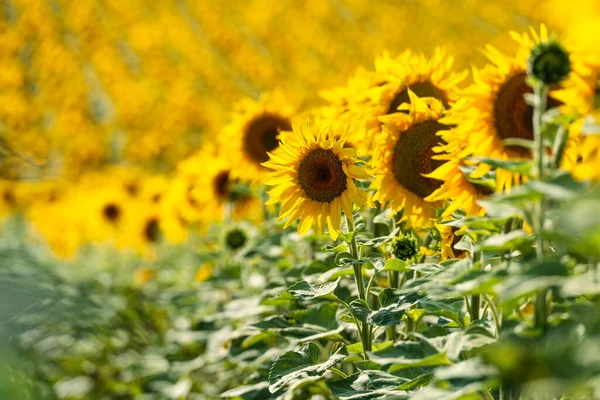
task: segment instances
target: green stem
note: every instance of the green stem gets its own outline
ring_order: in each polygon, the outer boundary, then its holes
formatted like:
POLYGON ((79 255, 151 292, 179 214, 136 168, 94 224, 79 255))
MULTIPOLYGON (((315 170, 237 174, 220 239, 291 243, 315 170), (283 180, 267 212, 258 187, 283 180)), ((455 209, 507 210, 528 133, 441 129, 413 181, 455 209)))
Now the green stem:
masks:
MULTIPOLYGON (((544 151, 545 151, 542 132, 542 115, 546 109, 547 101, 548 87, 542 83, 538 83, 534 88, 533 132, 534 134, 534 160, 536 167, 536 179, 542 181, 545 175, 544 166, 544 151)), ((536 203, 534 218, 534 226, 536 238, 536 257, 538 262, 543 262, 544 258, 544 237, 543 233, 544 225, 544 200, 542 199, 536 203)), ((537 327, 544 328, 546 324, 547 314, 547 306, 546 302, 547 290, 541 290, 536 294, 535 305, 535 323, 537 327)))
POLYGON ((496 336, 498 337, 500 333, 501 324, 500 315, 496 306, 493 300, 489 295, 485 294, 483 296, 484 299, 487 303, 496 327, 496 336))
MULTIPOLYGON (((362 264, 354 264, 353 267, 354 275, 359 295, 359 299, 361 299, 368 303, 367 298, 367 294, 365 290, 364 281, 362 274, 362 264)), ((361 256, 357 245, 355 227, 352 217, 347 217, 349 231, 352 235, 352 238, 349 244, 350 252, 356 260, 360 260, 361 256)), ((368 359, 366 351, 371 351, 371 329, 368 323, 364 323, 362 324, 361 338, 363 346, 365 360, 368 359)))
POLYGON ((341 377, 345 379, 346 378, 349 376, 340 370, 334 367, 330 367, 329 370, 335 373, 341 377))
MULTIPOLYGON (((479 294, 473 294, 471 297, 469 312, 470 310, 470 323, 480 319, 481 298, 479 294)), ((472 262, 474 268, 479 268, 478 263, 481 257, 481 252, 474 252, 472 262)))

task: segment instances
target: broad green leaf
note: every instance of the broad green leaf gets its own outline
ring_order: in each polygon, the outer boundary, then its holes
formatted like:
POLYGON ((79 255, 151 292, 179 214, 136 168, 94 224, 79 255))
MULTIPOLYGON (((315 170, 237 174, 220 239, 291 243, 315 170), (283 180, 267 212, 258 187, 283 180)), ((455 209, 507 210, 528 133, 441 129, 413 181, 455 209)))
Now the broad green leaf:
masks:
POLYGON ((350 253, 346 251, 336 253, 334 261, 336 265, 340 266, 344 266, 350 264, 354 261, 357 261, 355 257, 350 253))
POLYGON ((348 353, 345 347, 341 347, 325 362, 319 363, 320 348, 314 342, 310 342, 303 345, 299 351, 290 351, 285 353, 276 359, 269 372, 269 380, 270 384, 269 389, 270 393, 275 393, 294 380, 305 377, 309 377, 322 376, 327 369, 342 361, 347 357, 348 353))
POLYGON ((467 360, 445 367, 441 367, 435 371, 435 380, 452 380, 475 381, 487 379, 497 374, 497 369, 482 362, 482 360, 478 358, 475 358, 467 360))
POLYGON ((462 327, 465 323, 464 318, 465 310, 464 299, 456 299, 444 302, 427 299, 421 299, 419 302, 425 312, 429 315, 441 316, 451 320, 457 323, 462 327))
MULTIPOLYGON (((350 353, 362 353, 363 351, 363 347, 362 342, 358 342, 347 346, 347 351, 350 353)), ((385 341, 387 342, 376 343, 372 343, 372 347, 373 351, 381 350, 393 345, 393 341, 385 341)))
POLYGON ((487 164, 493 167, 498 168, 517 173, 525 175, 529 175, 533 167, 532 161, 528 160, 523 161, 519 160, 502 160, 486 157, 466 157, 470 160, 478 162, 487 164))
POLYGON ((531 244, 533 240, 531 236, 520 230, 516 230, 505 234, 497 234, 476 245, 476 251, 485 251, 489 252, 498 251, 510 251, 527 244, 531 244))
POLYGON ((396 390, 398 386, 406 383, 408 379, 395 376, 383 371, 375 371, 371 370, 358 373, 341 380, 329 383, 328 385, 334 395, 341 400, 367 400, 379 398, 386 395, 390 395, 399 400, 407 398, 406 392, 402 391, 396 390))
POLYGON ((313 286, 313 285, 305 281, 300 281, 291 286, 284 292, 275 297, 275 299, 287 299, 291 297, 302 300, 311 300, 317 298, 326 298, 331 299, 335 298, 334 292, 341 278, 339 278, 335 281, 313 286))
POLYGON ((557 239, 560 245, 567 248, 572 253, 585 258, 590 257, 597 260, 600 259, 600 190, 596 189, 593 193, 574 200, 561 209, 557 219, 556 227, 558 232, 557 239))
POLYGON ((409 308, 417 304, 422 297, 416 293, 411 293, 397 297, 396 303, 394 303, 386 306, 372 313, 369 317, 369 323, 378 326, 392 326, 400 323, 402 317, 409 308))
POLYGON ((445 353, 440 353, 432 346, 426 342, 402 341, 396 343, 394 346, 372 353, 370 359, 379 364, 389 366, 387 370, 391 373, 405 368, 444 365, 451 365, 445 353))
POLYGON ((403 261, 399 259, 395 258, 391 258, 386 261, 383 270, 388 271, 396 271, 403 272, 408 271, 407 264, 403 261))
POLYGON ((349 252, 348 245, 344 243, 343 243, 336 246, 332 246, 328 245, 323 246, 322 250, 328 252, 340 253, 341 252, 349 252))
POLYGON ((221 397, 230 398, 241 398, 245 400, 263 400, 268 399, 271 397, 268 389, 269 385, 269 381, 265 381, 254 384, 247 385, 232 389, 225 392, 220 395, 221 397))
POLYGON ((367 319, 371 312, 369 305, 362 299, 357 299, 352 301, 349 305, 351 311, 355 318, 364 323, 366 323, 367 319))

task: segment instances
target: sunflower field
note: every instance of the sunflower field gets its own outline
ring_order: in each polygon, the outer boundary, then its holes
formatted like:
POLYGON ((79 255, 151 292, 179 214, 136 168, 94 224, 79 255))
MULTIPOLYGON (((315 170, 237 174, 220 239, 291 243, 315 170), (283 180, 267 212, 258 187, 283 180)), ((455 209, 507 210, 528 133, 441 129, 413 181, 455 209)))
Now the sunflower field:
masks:
POLYGON ((0 0, 0 400, 108 399, 357 400, 600 400, 600 3, 596 0, 456 0, 225 0, 0 0))

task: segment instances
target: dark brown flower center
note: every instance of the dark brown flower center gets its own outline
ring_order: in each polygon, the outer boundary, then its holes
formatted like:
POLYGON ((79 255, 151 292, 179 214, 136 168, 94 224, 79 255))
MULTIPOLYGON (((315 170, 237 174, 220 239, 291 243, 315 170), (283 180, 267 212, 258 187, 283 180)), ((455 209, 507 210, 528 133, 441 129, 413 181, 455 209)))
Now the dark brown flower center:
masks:
POLYGON ((408 89, 414 92, 418 97, 432 97, 441 101, 446 109, 448 106, 448 100, 445 92, 434 86, 428 79, 427 81, 414 83, 403 90, 397 93, 389 107, 387 113, 387 115, 400 112, 407 113, 407 111, 401 111, 397 109, 402 103, 410 103, 410 99, 408 93, 408 89))
POLYGON ((460 229, 456 227, 452 227, 452 239, 451 248, 455 257, 459 257, 465 253, 465 250, 463 250, 455 249, 455 245, 459 243, 463 237, 456 235, 456 232, 460 229))
MULTIPOLYGON (((497 94, 494 104, 494 124, 499 137, 503 139, 515 138, 520 139, 533 140, 533 107, 527 104, 523 95, 534 92, 526 83, 526 74, 523 72, 515 75, 506 81, 500 88, 497 94)), ((525 148, 515 145, 506 145, 505 148, 513 152, 520 157, 527 158, 531 156, 529 151, 525 148)), ((547 104, 548 108, 560 106, 561 102, 550 97, 547 104)))
POLYGON ((291 124, 289 120, 273 114, 264 114, 251 122, 244 134, 243 143, 244 151, 251 159, 257 163, 267 162, 269 158, 267 153, 278 147, 279 143, 277 137, 280 130, 291 130, 291 124))
POLYGON ((298 173, 298 181, 308 198, 314 201, 319 202, 328 203, 341 196, 346 189, 347 177, 342 168, 342 161, 330 150, 318 148, 305 155, 307 156, 300 162, 298 173))
POLYGON ((16 197, 13 191, 9 189, 5 189, 2 196, 4 201, 8 206, 12 207, 16 205, 16 197))
POLYGON ((393 161, 393 172, 396 179, 401 185, 415 194, 423 198, 427 197, 434 191, 441 186, 442 182, 438 180, 424 177, 422 174, 429 174, 437 168, 442 165, 444 161, 431 159, 434 154, 433 147, 443 143, 442 139, 437 136, 436 133, 443 130, 448 130, 452 127, 431 120, 419 123, 414 125, 405 132, 401 133, 394 150, 393 161))
POLYGON ((120 207, 116 204, 112 203, 108 203, 110 204, 105 205, 102 211, 103 215, 109 222, 113 223, 117 222, 121 215, 121 211, 120 207))
POLYGON ((125 189, 128 194, 132 197, 136 197, 138 195, 139 191, 139 185, 135 182, 130 182, 125 185, 125 189))
POLYGON ((144 231, 143 233, 146 240, 153 243, 158 241, 160 232, 159 230, 159 226, 158 219, 154 217, 145 222, 144 231))
POLYGON ((230 190, 229 179, 229 175, 230 175, 229 171, 222 171, 217 174, 213 180, 213 188, 215 193, 219 199, 224 199, 229 196, 230 190))

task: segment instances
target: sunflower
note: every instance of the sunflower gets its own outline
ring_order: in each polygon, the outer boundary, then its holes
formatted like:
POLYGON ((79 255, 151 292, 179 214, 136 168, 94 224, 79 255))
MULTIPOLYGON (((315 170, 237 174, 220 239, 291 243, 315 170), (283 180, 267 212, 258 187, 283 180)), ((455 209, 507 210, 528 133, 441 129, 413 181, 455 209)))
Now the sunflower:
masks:
MULTIPOLYGON (((511 32, 512 37, 518 45, 514 56, 506 56, 491 46, 487 46, 484 53, 491 63, 480 70, 473 68, 474 83, 460 93, 463 101, 455 105, 441 122, 451 125, 457 125, 453 134, 467 143, 459 158, 463 160, 466 156, 487 157, 498 159, 529 159, 531 155, 528 149, 504 141, 512 139, 533 140, 533 108, 526 103, 524 96, 533 91, 526 83, 526 70, 527 60, 534 46, 549 39, 546 27, 542 24, 539 34, 532 29, 530 35, 511 32)), ((499 169, 496 172, 496 187, 498 191, 509 190, 512 186, 521 182, 522 178, 519 174, 499 169)), ((490 171, 491 167, 482 163, 470 177, 478 178, 490 171)), ((573 141, 568 141, 565 160, 573 159, 573 141)), ((548 108, 556 107, 563 104, 551 96, 548 100, 548 108)), ((456 175, 463 172, 455 170, 456 175)))
MULTIPOLYGON (((132 200, 122 188, 111 182, 104 184, 100 181, 87 179, 78 185, 76 196, 80 198, 79 207, 73 211, 81 220, 82 230, 82 234, 85 239, 89 241, 100 242, 114 238, 126 222, 125 221, 128 214, 135 212, 135 207, 132 206, 132 200)), ((96 176, 100 178, 101 174, 96 176)))
POLYGON ((409 101, 408 90, 420 97, 431 97, 437 99, 446 107, 455 100, 457 86, 466 76, 466 71, 462 73, 452 72, 453 58, 446 55, 442 48, 437 48, 432 58, 428 59, 422 54, 408 50, 396 57, 392 57, 388 52, 375 59, 375 70, 368 72, 361 71, 355 75, 344 90, 329 91, 324 94, 331 104, 342 104, 347 110, 344 115, 346 119, 355 123, 358 127, 357 131, 351 130, 350 140, 354 143, 359 143, 361 150, 368 151, 372 148, 374 139, 381 131, 383 126, 380 117, 386 116, 390 123, 395 115, 401 120, 404 110, 399 109, 400 105, 409 101))
POLYGON ((354 179, 368 179, 369 175, 359 166, 355 150, 345 146, 345 138, 337 138, 331 128, 318 131, 307 123, 300 127, 294 126, 294 135, 285 135, 277 155, 270 153, 270 160, 262 164, 274 171, 263 183, 275 187, 268 192, 270 199, 267 204, 281 203, 281 210, 278 220, 287 220, 285 228, 301 217, 298 232, 305 235, 314 223, 318 233, 323 233, 327 222, 331 238, 337 240, 341 219, 341 210, 348 218, 352 218, 353 203, 362 206, 368 203, 367 193, 357 188, 354 179))
POLYGON ((233 164, 232 177, 258 184, 267 171, 261 164, 269 159, 268 153, 276 150, 279 145, 278 135, 282 131, 291 130, 292 118, 295 113, 296 108, 288 103, 278 91, 262 95, 258 102, 247 98, 237 103, 231 123, 225 128, 224 133, 220 140, 220 149, 226 149, 232 156, 233 164))
POLYGON ((454 247, 460 240, 461 236, 457 234, 460 231, 457 228, 446 224, 440 224, 436 223, 435 226, 440 234, 440 254, 441 260, 456 258, 461 258, 465 256, 465 251, 456 249, 454 247))
MULTIPOLYGON (((438 168, 425 176, 443 183, 424 199, 429 202, 444 201, 451 201, 442 214, 442 218, 447 218, 459 209, 464 210, 468 216, 482 215, 483 209, 478 205, 478 200, 493 194, 493 190, 482 182, 478 184, 468 178, 468 174, 473 171, 474 167, 465 164, 463 158, 470 153, 465 151, 468 146, 468 139, 455 134, 455 129, 439 131, 442 143, 432 149, 436 154, 432 158, 436 160, 445 161, 438 168)), ((459 101, 452 107, 460 109, 463 105, 464 101, 459 101)))
POLYGON ((576 160, 567 159, 575 177, 582 180, 589 179, 600 180, 600 137, 597 132, 588 132, 596 134, 584 135, 587 125, 600 125, 600 52, 582 54, 580 49, 574 51, 572 57, 574 61, 573 66, 574 72, 564 84, 563 88, 555 92, 554 96, 562 102, 568 110, 579 117, 569 128, 569 133, 573 140, 577 142, 576 153, 576 160))
POLYGON ((408 224, 417 228, 430 226, 435 214, 435 208, 443 206, 443 202, 428 202, 424 200, 441 186, 441 181, 424 176, 432 172, 444 162, 433 158, 433 149, 441 144, 440 132, 451 129, 451 127, 438 122, 444 110, 443 104, 439 101, 431 98, 421 99, 409 89, 410 104, 404 104, 400 109, 408 111, 391 117, 387 116, 380 118, 385 125, 382 131, 375 140, 375 147, 372 161, 373 171, 376 177, 371 186, 376 192, 373 199, 382 203, 391 202, 391 208, 395 211, 403 210, 403 220, 407 220, 408 224))

